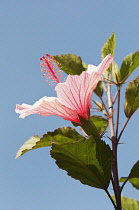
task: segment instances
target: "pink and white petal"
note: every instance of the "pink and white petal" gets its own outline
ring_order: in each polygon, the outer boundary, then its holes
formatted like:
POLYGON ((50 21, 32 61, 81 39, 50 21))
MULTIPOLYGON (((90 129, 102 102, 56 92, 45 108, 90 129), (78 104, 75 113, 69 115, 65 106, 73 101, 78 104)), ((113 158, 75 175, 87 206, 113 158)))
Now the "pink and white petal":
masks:
POLYGON ((98 73, 94 72, 91 74, 86 73, 88 72, 82 72, 82 74, 78 76, 79 75, 69 75, 64 83, 58 83, 55 89, 57 91, 58 99, 61 103, 70 108, 77 111, 79 115, 80 115, 88 119, 89 109, 91 107, 91 103, 90 103, 92 91, 94 90, 99 80, 100 82, 101 78, 98 73))
POLYGON ((101 80, 101 75, 105 69, 107 69, 110 65, 113 59, 113 56, 109 54, 105 58, 98 67, 92 66, 92 70, 89 69, 89 74, 88 71, 84 72, 83 71, 81 75, 69 75, 64 83, 60 83, 56 86, 55 90, 57 91, 58 98, 61 103, 70 108, 74 110, 77 110, 78 114, 82 115, 87 116, 88 112, 88 108, 91 107, 90 98, 91 100, 91 95, 93 91, 96 87, 97 83, 101 80))
POLYGON ((87 73, 92 74, 93 72, 97 72, 97 66, 96 66, 92 64, 88 64, 87 73))
POLYGON ((103 60, 97 67, 97 72, 100 76, 103 72, 103 71, 109 68, 114 58, 111 54, 110 54, 106 56, 103 60))
POLYGON ((108 69, 111 64, 113 60, 113 56, 110 54, 106 56, 101 63, 97 66, 95 66, 91 64, 88 65, 87 73, 92 74, 93 72, 97 72, 100 76, 102 74, 104 70, 108 69))
POLYGON ((81 99, 80 94, 81 86, 80 88, 81 81, 81 77, 77 75, 72 76, 70 75, 69 75, 64 83, 59 83, 56 87, 55 89, 57 92, 59 102, 60 102, 69 108, 70 108, 77 111, 78 113, 83 112, 82 102, 81 99))
POLYGON ((32 105, 25 104, 19 105, 17 103, 16 107, 15 112, 19 114, 20 114, 19 118, 23 118, 23 119, 29 115, 33 114, 38 113, 38 107, 40 107, 40 105, 44 99, 46 97, 41 98, 39 101, 36 102, 32 105))
POLYGON ((60 103, 58 99, 56 99, 50 102, 46 100, 43 101, 41 105, 41 107, 42 107, 47 110, 47 114, 48 113, 51 115, 55 115, 61 117, 66 120, 73 121, 79 123, 80 123, 79 116, 78 118, 78 113, 74 110, 71 109, 60 103))
POLYGON ((54 115, 59 116, 66 120, 74 121, 75 122, 80 123, 80 121, 77 112, 67 107, 66 107, 60 103, 57 99, 58 98, 52 97, 43 97, 33 105, 29 105, 25 104, 19 105, 16 106, 16 113, 18 113, 20 114, 20 118, 24 118, 29 115, 37 113, 43 116, 45 116, 54 115))

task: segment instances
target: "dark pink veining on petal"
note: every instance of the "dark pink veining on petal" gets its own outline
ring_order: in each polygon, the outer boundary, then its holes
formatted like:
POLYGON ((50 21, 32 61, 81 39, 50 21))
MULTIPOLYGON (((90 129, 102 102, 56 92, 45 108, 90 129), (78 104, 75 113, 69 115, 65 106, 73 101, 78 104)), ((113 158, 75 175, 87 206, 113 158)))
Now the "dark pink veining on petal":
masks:
POLYGON ((44 72, 43 76, 47 77, 46 78, 47 83, 48 82, 50 82, 51 85, 55 83, 60 83, 60 79, 62 76, 61 71, 58 66, 54 59, 49 54, 45 54, 47 55, 42 57, 42 58, 39 59, 43 61, 41 64, 40 62, 40 66, 43 68, 40 70, 44 72))

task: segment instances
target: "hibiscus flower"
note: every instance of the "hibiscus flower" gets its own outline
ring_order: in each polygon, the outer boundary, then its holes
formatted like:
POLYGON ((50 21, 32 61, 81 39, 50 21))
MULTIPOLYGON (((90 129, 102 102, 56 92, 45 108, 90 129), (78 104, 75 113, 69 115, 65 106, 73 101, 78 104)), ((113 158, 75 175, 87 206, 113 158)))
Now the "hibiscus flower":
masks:
POLYGON ((101 81, 102 77, 101 76, 104 70, 105 70, 109 67, 112 62, 113 58, 113 56, 109 54, 104 59, 97 67, 93 65, 88 65, 88 70, 83 72, 79 75, 68 75, 66 81, 62 83, 58 83, 55 88, 55 89, 57 93, 57 97, 44 97, 32 105, 24 104, 20 105, 16 104, 16 113, 20 114, 19 118, 24 118, 29 115, 37 113, 40 115, 45 116, 54 115, 59 116, 66 120, 72 121, 80 124, 81 123, 79 117, 80 116, 88 120, 90 116, 91 100, 92 93, 96 87, 99 81, 101 81))

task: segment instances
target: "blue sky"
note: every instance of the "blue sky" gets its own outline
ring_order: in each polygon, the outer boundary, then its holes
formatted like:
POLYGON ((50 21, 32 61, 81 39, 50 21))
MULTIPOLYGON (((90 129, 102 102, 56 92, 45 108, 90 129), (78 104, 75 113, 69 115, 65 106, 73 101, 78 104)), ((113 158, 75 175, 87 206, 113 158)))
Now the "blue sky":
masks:
MULTIPOLYGON (((32 104, 37 100, 44 96, 55 96, 54 88, 50 86, 46 83, 39 66, 39 58, 47 53, 52 55, 61 54, 73 53, 81 56, 83 61, 90 64, 98 65, 101 60, 100 51, 102 46, 110 35, 115 31, 117 36, 117 46, 115 54, 115 61, 120 65, 123 59, 126 55, 139 50, 139 29, 138 25, 139 15, 139 4, 138 0, 129 1, 123 0, 112 1, 96 0, 72 0, 68 1, 64 0, 53 0, 49 1, 45 0, 40 1, 38 0, 16 0, 8 1, 6 0, 1 2, 0 11, 0 23, 1 27, 0 38, 0 55, 1 77, 0 87, 1 91, 1 121, 0 144, 0 163, 1 167, 0 180, 0 195, 1 199, 0 210, 42 210, 46 209, 53 210, 82 210, 103 209, 112 210, 112 205, 103 191, 83 185, 79 182, 67 176, 65 172, 58 168, 49 154, 50 148, 43 148, 29 152, 15 161, 14 159, 15 155, 20 146, 30 137, 35 134, 40 136, 47 132, 63 126, 71 126, 70 122, 64 120, 54 116, 46 117, 42 117, 38 115, 32 115, 23 120, 18 118, 18 115, 14 112, 15 104, 20 104, 25 103, 32 104)), ((138 134, 139 120, 137 111, 136 115, 132 118, 121 141, 127 143, 120 146, 119 152, 120 164, 120 176, 126 176, 129 172, 132 166, 139 158, 138 147, 138 134)), ((128 183, 123 192, 123 195, 135 198, 139 198, 139 192, 131 187, 128 183)), ((139 68, 131 78, 132 79, 138 75, 139 68)))

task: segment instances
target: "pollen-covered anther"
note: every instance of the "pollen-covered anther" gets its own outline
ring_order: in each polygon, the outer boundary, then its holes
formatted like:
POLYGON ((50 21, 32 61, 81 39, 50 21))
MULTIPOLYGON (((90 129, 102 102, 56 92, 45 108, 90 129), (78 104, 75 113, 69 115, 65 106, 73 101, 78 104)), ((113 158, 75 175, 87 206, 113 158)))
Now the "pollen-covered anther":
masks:
POLYGON ((47 56, 43 56, 43 57, 39 59, 43 61, 44 62, 40 63, 40 66, 43 68, 40 70, 44 72, 43 76, 47 77, 46 78, 46 81, 50 83, 50 85, 53 85, 55 83, 60 83, 60 79, 62 76, 61 71, 58 66, 54 59, 53 58, 53 57, 48 54, 45 55, 47 56))

